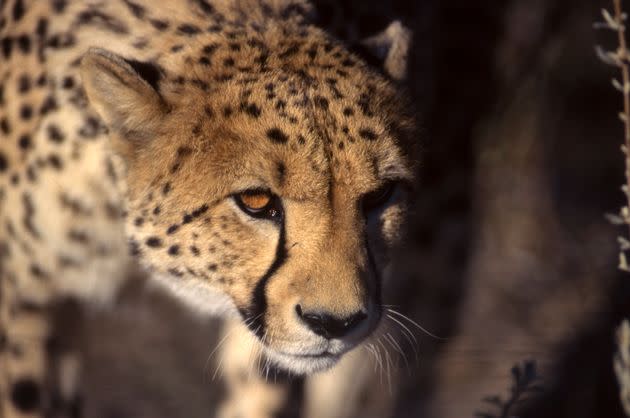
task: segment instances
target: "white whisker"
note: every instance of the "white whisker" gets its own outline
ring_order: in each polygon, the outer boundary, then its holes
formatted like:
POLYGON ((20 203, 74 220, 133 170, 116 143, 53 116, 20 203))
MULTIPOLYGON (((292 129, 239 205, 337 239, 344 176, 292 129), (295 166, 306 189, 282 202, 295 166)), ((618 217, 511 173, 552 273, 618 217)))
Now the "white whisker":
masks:
POLYGON ((423 327, 418 324, 418 323, 407 316, 393 309, 389 308, 385 309, 390 313, 394 314, 398 316, 407 321, 429 336, 436 339, 441 340, 445 340, 448 338, 440 337, 430 332, 423 327))
POLYGON ((389 394, 392 395, 392 391, 391 370, 391 360, 390 355, 386 347, 379 338, 377 341, 379 345, 383 348, 385 356, 387 370, 386 368, 386 378, 387 378, 389 394))
POLYGON ((399 320, 395 318, 390 315, 387 315, 387 319, 388 318, 395 322, 400 328, 402 332, 402 333, 409 342, 414 347, 418 345, 418 342, 415 336, 407 326, 399 320))

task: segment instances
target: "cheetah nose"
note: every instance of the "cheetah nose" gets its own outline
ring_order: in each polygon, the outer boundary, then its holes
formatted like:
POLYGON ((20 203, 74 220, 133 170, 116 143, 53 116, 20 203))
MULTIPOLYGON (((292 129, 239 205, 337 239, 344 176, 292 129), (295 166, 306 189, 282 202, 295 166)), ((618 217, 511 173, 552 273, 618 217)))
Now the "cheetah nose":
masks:
POLYGON ((356 312, 346 317, 342 318, 336 317, 329 313, 325 312, 304 312, 301 305, 297 304, 295 308, 299 318, 316 334, 328 339, 336 338, 340 338, 348 334, 366 319, 367 315, 361 311, 356 312))

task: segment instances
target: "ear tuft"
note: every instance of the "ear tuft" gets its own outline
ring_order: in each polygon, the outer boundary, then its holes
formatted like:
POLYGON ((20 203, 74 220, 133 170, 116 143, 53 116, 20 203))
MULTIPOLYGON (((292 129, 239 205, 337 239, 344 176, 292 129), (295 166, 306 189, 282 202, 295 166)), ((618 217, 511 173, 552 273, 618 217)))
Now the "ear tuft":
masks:
POLYGON ((135 136, 144 136, 156 128, 168 110, 168 106, 158 92, 151 83, 156 86, 160 76, 155 67, 145 63, 138 63, 139 72, 128 62, 121 57, 115 54, 100 48, 92 48, 84 56, 81 63, 81 73, 84 87, 88 98, 91 104, 103 119, 113 133, 121 137, 129 139, 135 136), (149 74, 148 80, 142 77, 141 73, 149 74), (153 70, 145 71, 152 66, 153 70))
POLYGON ((380 33, 363 40, 361 44, 365 47, 382 62, 385 72, 395 80, 401 81, 405 79, 407 75, 408 56, 412 39, 412 32, 401 23, 400 21, 396 20, 380 33))

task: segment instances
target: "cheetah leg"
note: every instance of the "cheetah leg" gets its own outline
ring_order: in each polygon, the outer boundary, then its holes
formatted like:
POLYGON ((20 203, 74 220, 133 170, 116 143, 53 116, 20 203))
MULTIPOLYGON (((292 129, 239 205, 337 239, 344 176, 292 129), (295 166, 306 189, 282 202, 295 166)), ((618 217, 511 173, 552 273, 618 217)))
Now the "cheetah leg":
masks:
POLYGON ((47 417, 62 418, 79 417, 79 407, 75 391, 78 372, 78 358, 68 344, 60 344, 58 339, 53 337, 54 326, 57 321, 59 306, 43 307, 22 303, 5 303, 2 309, 7 338, 7 342, 2 361, 2 402, 0 408, 1 418, 40 418, 47 417))
POLYGON ((298 417, 303 383, 301 378, 290 378, 276 371, 269 368, 261 351, 260 344, 251 333, 243 324, 237 321, 229 321, 225 325, 217 362, 217 375, 221 375, 225 379, 227 390, 227 398, 222 405, 217 416, 221 418, 249 418, 298 417))

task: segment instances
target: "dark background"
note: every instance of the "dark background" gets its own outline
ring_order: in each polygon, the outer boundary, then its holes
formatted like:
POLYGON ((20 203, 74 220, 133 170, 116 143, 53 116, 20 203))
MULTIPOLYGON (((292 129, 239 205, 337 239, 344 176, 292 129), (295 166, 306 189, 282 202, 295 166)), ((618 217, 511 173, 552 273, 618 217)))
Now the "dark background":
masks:
MULTIPOLYGON (((596 60, 594 45, 615 47, 614 33, 594 30, 592 24, 611 3, 590 0, 422 1, 316 1, 319 23, 350 43, 384 29, 392 19, 400 19, 415 32, 407 88, 417 108, 422 128, 423 151, 419 190, 408 234, 409 242, 396 262, 389 298, 405 313, 443 339, 435 339, 417 331, 419 357, 396 380, 392 415, 398 417, 472 417, 476 411, 498 415, 496 408, 482 400, 488 396, 508 397, 512 381, 510 368, 533 360, 542 392, 526 396, 518 411, 518 417, 622 417, 612 367, 615 328, 629 312, 630 276, 617 271, 617 235, 627 232, 608 223, 603 214, 617 211, 623 203, 622 125, 616 116, 622 100, 609 81, 618 71, 596 60)), ((114 313, 92 313, 85 390, 93 401, 87 410, 100 417, 207 417, 222 394, 221 385, 209 381, 214 369, 204 362, 214 347, 217 325, 191 316, 166 296, 136 284, 126 289, 114 313)))

